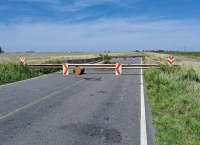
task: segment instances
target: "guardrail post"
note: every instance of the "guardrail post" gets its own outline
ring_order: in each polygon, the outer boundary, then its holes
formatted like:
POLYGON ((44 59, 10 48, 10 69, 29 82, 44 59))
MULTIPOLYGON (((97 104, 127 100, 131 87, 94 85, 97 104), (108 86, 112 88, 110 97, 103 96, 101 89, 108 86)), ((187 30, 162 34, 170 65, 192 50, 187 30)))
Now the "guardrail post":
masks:
POLYGON ((148 57, 148 64, 150 64, 150 59, 148 57))

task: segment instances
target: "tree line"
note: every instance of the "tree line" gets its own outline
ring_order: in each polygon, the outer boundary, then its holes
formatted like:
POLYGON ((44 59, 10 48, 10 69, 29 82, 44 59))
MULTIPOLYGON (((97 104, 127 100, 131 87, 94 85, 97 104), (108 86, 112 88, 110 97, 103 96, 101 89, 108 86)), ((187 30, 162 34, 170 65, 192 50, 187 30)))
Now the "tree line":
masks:
POLYGON ((3 53, 4 53, 4 52, 1 46, 0 47, 0 54, 3 53))

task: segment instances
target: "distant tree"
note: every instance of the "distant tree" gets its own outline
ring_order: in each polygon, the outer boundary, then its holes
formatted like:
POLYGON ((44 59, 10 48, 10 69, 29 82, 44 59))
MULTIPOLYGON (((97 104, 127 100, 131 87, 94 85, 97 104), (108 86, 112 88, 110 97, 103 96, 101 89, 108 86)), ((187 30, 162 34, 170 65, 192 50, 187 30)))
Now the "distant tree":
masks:
POLYGON ((0 54, 4 52, 3 51, 0 45, 0 54))
POLYGON ((34 53, 34 51, 26 51, 26 53, 34 53))
POLYGON ((165 52, 165 50, 158 50, 158 52, 165 52))

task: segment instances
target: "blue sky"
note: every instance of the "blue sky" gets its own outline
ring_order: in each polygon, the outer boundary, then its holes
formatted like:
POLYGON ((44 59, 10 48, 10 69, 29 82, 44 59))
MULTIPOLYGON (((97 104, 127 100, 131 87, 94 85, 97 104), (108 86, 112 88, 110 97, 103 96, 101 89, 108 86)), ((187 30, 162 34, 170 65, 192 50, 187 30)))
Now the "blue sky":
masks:
POLYGON ((110 51, 115 52, 141 50, 157 50, 162 49, 166 50, 193 51, 200 51, 200 0, 0 0, 0 46, 7 52, 23 52, 27 51, 44 52, 69 52, 73 51, 96 52, 110 51))

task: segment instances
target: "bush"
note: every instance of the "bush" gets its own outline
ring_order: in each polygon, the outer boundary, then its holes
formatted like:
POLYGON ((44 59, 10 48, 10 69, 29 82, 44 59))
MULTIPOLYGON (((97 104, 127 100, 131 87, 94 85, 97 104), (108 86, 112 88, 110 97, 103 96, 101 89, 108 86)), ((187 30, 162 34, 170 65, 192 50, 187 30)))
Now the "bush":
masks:
POLYGON ((183 73, 180 77, 180 79, 190 80, 194 80, 198 79, 198 76, 193 68, 190 68, 190 69, 183 73))
POLYGON ((109 60, 110 59, 108 55, 109 54, 99 54, 102 59, 102 61, 107 60, 109 60))

